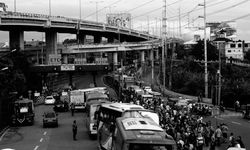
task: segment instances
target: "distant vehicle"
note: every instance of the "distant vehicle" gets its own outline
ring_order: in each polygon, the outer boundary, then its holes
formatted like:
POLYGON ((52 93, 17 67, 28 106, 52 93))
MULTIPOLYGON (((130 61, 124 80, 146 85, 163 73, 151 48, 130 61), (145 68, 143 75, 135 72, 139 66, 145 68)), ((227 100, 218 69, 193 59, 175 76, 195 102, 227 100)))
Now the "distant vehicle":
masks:
POLYGON ((169 150, 176 150, 177 148, 175 140, 162 129, 161 127, 151 120, 147 118, 131 118, 121 117, 116 119, 116 124, 111 126, 113 138, 110 139, 112 145, 109 146, 108 144, 105 145, 105 149, 110 150, 110 149, 115 150, 169 150))
POLYGON ((109 98, 107 94, 101 92, 95 91, 96 92, 92 92, 86 93, 86 102, 87 102, 95 100, 109 100, 109 98))
POLYGON ((245 105, 245 110, 243 112, 244 115, 242 116, 246 119, 250 119, 250 104, 246 104, 248 105, 245 105))
POLYGON ((153 95, 153 97, 157 99, 160 98, 161 98, 162 94, 160 92, 152 91, 152 90, 147 92, 152 95, 153 95))
POLYGON ((34 109, 34 105, 32 100, 26 99, 22 99, 24 100, 19 100, 14 102, 12 107, 13 113, 12 117, 11 115, 12 125, 21 125, 26 124, 33 125, 34 123, 34 115, 35 117, 34 109))
POLYGON ((140 95, 142 96, 140 97, 143 102, 143 103, 147 103, 148 101, 152 102, 153 100, 153 95, 147 94, 142 94, 144 95, 140 95))
POLYGON ((79 110, 85 110, 86 106, 86 95, 87 97, 88 93, 97 92, 105 94, 109 94, 107 88, 105 87, 95 87, 93 88, 81 89, 70 91, 69 94, 70 105, 71 105, 75 106, 70 109, 79 110))
POLYGON ((57 100, 54 104, 54 108, 53 108, 55 112, 67 112, 69 109, 68 102, 59 100, 57 100))
POLYGON ((47 96, 45 99, 44 103, 47 105, 53 105, 55 102, 56 101, 54 97, 52 96, 47 96))
POLYGON ((150 113, 154 113, 147 110, 142 107, 143 106, 127 103, 112 103, 110 104, 101 104, 97 109, 97 125, 98 129, 97 133, 97 137, 100 148, 103 149, 109 150, 111 149, 106 146, 108 145, 112 145, 111 143, 112 141, 113 129, 109 126, 114 125, 115 125, 116 121, 116 118, 120 117, 137 118, 146 118, 150 117, 150 119, 153 120, 157 120, 157 118, 151 118, 154 115, 150 115, 150 113), (145 112, 148 111, 150 112, 147 115, 146 113, 142 114, 141 112, 145 112))
POLYGON ((53 111, 47 111, 49 112, 44 112, 43 117, 43 127, 53 126, 58 127, 58 116, 57 118, 58 115, 53 111))
POLYGON ((151 87, 150 86, 146 86, 142 88, 144 89, 144 91, 148 92, 152 91, 151 87))

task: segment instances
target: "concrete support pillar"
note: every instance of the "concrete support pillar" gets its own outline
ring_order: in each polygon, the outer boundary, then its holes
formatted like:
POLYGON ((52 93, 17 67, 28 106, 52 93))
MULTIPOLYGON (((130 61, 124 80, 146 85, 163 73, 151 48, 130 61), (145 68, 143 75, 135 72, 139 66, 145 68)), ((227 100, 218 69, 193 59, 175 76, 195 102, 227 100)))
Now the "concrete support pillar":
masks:
POLYGON ((82 44, 84 44, 86 39, 86 34, 80 33, 81 34, 77 34, 77 39, 79 39, 79 43, 82 44))
POLYGON ((49 58, 49 54, 57 54, 57 32, 49 30, 50 31, 46 31, 45 35, 46 45, 46 61, 48 64, 49 58))
POLYGON ((18 30, 19 29, 14 29, 10 31, 9 34, 9 42, 10 50, 16 49, 20 50, 24 50, 24 31, 18 30))
POLYGON ((150 55, 151 69, 151 75, 152 79, 151 84, 152 86, 154 82, 154 50, 152 50, 154 49, 150 50, 150 55))
POLYGON ((141 63, 142 71, 142 75, 145 71, 145 52, 143 51, 140 52, 141 58, 141 63))
POLYGON ((115 52, 113 54, 113 65, 114 65, 113 69, 114 71, 117 70, 118 62, 118 54, 119 53, 115 52))
POLYGON ((157 48, 156 53, 156 60, 159 60, 159 50, 157 48))
POLYGON ((102 37, 103 36, 97 34, 95 35, 94 36, 94 43, 101 43, 102 37))
POLYGON ((141 53, 141 64, 144 64, 145 62, 145 51, 141 51, 140 55, 141 53))
POLYGON ((108 38, 108 43, 114 43, 114 37, 108 37, 107 40, 108 38))

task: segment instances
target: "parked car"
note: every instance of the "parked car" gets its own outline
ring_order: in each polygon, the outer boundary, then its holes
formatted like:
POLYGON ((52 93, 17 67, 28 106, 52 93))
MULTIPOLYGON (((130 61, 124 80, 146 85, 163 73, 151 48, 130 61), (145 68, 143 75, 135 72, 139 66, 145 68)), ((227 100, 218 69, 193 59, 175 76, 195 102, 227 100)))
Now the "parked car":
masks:
POLYGON ((47 105, 53 105, 55 102, 56 101, 54 97, 52 96, 47 96, 45 99, 44 103, 47 105))
POLYGON ((47 111, 49 112, 44 112, 43 117, 43 127, 53 126, 58 127, 58 115, 53 111, 47 111))

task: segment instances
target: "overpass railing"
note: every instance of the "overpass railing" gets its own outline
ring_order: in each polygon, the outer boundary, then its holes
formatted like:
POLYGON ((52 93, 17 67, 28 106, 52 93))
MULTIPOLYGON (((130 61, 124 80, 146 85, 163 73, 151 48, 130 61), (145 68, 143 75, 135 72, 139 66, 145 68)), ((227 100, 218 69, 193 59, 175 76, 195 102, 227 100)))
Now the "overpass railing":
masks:
MULTIPOLYGON (((13 18, 32 19, 37 19, 45 21, 50 20, 53 26, 53 23, 57 25, 67 22, 74 23, 77 25, 79 23, 81 24, 80 27, 85 28, 92 28, 110 31, 117 32, 134 35, 136 36, 140 36, 146 39, 149 38, 158 38, 157 36, 151 35, 147 33, 132 29, 128 28, 112 26, 108 25, 109 24, 94 22, 95 21, 80 20, 75 18, 71 18, 62 16, 53 16, 42 14, 25 13, 17 12, 8 11, 4 12, 0 12, 0 15, 5 17, 3 18, 13 18)), ((64 24, 67 26, 72 26, 72 24, 64 24)), ((32 22, 28 22, 31 23, 32 25, 32 22)))

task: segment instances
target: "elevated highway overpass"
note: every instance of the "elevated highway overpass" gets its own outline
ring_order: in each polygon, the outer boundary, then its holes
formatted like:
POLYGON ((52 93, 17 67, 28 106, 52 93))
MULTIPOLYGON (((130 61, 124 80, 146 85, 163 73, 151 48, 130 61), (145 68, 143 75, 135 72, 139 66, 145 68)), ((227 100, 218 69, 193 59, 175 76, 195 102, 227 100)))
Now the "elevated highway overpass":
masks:
POLYGON ((76 19, 74 18, 69 18, 61 16, 51 16, 39 14, 23 13, 7 11, 5 12, 0 12, 0 30, 5 31, 10 31, 10 49, 15 48, 18 46, 22 49, 24 48, 23 43, 23 31, 32 31, 45 32, 46 36, 46 42, 48 49, 55 49, 56 35, 58 33, 68 33, 77 34, 80 41, 83 43, 87 35, 93 35, 95 43, 100 43, 102 37, 106 37, 109 43, 112 43, 116 39, 121 42, 135 42, 144 41, 152 39, 157 39, 156 36, 145 33, 135 30, 127 28, 122 28, 108 25, 108 24, 76 19))

